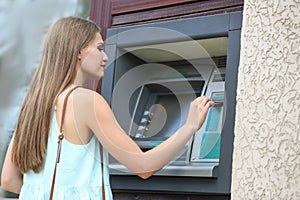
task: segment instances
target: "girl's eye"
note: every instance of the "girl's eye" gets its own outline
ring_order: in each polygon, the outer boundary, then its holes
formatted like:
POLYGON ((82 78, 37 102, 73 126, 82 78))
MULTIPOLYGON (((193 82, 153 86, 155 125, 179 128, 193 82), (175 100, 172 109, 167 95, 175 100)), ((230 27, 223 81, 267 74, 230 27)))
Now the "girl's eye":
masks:
POLYGON ((100 52, 104 51, 104 50, 103 46, 97 46, 97 48, 100 52))

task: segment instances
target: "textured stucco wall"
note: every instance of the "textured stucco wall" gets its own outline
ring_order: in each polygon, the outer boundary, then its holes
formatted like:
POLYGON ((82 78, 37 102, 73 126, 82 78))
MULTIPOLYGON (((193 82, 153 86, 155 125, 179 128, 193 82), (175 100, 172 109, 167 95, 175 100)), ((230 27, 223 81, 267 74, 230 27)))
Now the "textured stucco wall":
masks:
POLYGON ((300 0, 281 0, 267 1, 245 0, 241 41, 241 55, 238 82, 235 133, 232 176, 232 199, 236 200, 247 199, 291 199, 300 200, 300 194, 300 0))

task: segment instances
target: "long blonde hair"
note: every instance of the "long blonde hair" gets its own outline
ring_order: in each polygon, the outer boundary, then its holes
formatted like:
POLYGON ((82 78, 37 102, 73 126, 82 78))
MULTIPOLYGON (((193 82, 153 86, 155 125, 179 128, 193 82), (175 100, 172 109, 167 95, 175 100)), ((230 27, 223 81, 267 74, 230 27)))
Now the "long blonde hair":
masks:
POLYGON ((93 22, 84 19, 72 17, 67 17, 59 20, 51 26, 46 38, 43 52, 40 64, 29 87, 20 111, 14 136, 14 141, 12 151, 12 162, 24 173, 31 169, 35 172, 39 172, 43 167, 43 163, 46 156, 46 149, 54 107, 58 96, 66 87, 74 81, 76 74, 77 57, 81 49, 85 48, 95 37, 96 33, 100 32, 100 28, 93 22))

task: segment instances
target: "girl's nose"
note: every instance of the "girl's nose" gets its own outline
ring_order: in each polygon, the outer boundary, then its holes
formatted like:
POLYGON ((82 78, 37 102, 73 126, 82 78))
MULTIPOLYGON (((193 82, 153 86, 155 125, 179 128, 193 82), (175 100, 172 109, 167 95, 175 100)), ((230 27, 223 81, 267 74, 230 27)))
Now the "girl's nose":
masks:
POLYGON ((106 62, 108 61, 108 57, 106 53, 103 51, 104 56, 103 57, 103 61, 106 62))

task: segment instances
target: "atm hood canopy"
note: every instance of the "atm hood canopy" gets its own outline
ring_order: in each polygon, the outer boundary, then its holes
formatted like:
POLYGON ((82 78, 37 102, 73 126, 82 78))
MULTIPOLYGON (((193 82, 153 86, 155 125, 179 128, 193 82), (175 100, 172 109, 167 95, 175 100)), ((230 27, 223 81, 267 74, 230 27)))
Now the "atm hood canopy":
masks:
POLYGON ((181 60, 186 59, 184 60, 212 57, 227 56, 228 37, 216 37, 218 38, 213 38, 197 40, 184 41, 165 43, 156 44, 140 46, 136 46, 124 47, 124 50, 133 54, 146 62, 164 62, 181 60))

